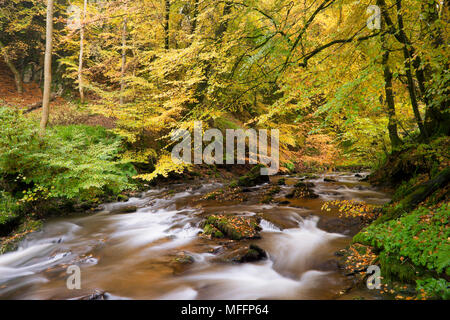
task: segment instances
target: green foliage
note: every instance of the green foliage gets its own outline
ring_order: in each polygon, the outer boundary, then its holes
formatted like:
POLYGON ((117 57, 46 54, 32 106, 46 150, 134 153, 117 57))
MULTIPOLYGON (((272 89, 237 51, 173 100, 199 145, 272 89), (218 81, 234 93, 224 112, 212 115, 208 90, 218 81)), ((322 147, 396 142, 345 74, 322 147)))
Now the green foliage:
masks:
POLYGON ((17 200, 8 193, 3 191, 0 191, 0 225, 5 224, 14 219, 18 216, 19 211, 21 207, 17 202, 17 200))
POLYGON ((40 138, 37 133, 37 128, 34 122, 24 117, 19 113, 6 108, 0 108, 0 171, 3 175, 18 176, 27 186, 23 193, 25 201, 34 201, 40 198, 59 198, 85 200, 89 200, 109 192, 117 193, 126 188, 132 187, 128 179, 136 172, 129 163, 123 163, 119 160, 121 140, 101 127, 91 127, 79 125, 65 127, 61 126, 50 128, 44 138, 40 138))
POLYGON ((422 207, 398 219, 389 221, 382 224, 370 226, 355 236, 354 241, 366 244, 382 249, 386 254, 398 256, 401 261, 408 260, 413 264, 430 270, 434 270, 439 273, 444 272, 450 275, 450 245, 448 241, 450 234, 449 222, 450 216, 450 205, 444 204, 439 208, 432 210, 422 207))
POLYGON ((422 280, 417 280, 417 285, 416 289, 419 293, 419 297, 429 299, 439 299, 450 300, 450 283, 444 279, 427 278, 422 280))
POLYGON ((405 181, 402 182, 399 187, 397 187, 393 196, 392 199, 393 202, 399 201, 409 194, 413 191, 414 191, 414 187, 418 184, 419 180, 417 175, 409 180, 405 181))
POLYGON ((286 168, 289 172, 294 172, 295 170, 295 164, 291 162, 286 162, 281 165, 286 168))

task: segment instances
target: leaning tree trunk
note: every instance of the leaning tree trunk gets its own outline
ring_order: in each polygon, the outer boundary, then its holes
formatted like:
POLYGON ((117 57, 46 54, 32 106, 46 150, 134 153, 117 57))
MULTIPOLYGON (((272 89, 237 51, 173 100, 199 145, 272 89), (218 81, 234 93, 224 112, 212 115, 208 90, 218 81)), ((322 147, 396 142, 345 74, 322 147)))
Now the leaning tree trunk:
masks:
POLYGON ((23 85, 22 76, 15 66, 11 61, 9 58, 8 54, 6 53, 5 48, 2 42, 0 42, 0 49, 4 51, 3 55, 5 62, 13 74, 15 80, 16 88, 19 94, 23 94, 23 85))
POLYGON ((84 25, 86 16, 87 4, 87 0, 84 0, 83 13, 83 15, 80 27, 80 47, 79 56, 78 77, 78 83, 79 89, 80 99, 83 104, 84 101, 83 79, 82 77, 83 65, 84 41, 84 25))
POLYGON ((46 30, 46 47, 45 51, 44 72, 44 87, 42 109, 42 114, 40 124, 40 135, 43 136, 48 122, 49 114, 49 108, 51 92, 51 76, 52 48, 53 20, 53 12, 54 0, 47 0, 47 7, 46 30))

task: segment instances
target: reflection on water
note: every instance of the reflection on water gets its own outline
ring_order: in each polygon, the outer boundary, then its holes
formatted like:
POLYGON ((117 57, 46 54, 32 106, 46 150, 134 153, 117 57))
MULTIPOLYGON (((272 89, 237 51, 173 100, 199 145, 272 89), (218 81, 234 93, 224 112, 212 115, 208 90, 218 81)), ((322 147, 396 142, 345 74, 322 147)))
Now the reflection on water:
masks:
MULTIPOLYGON (((323 177, 313 180, 318 199, 292 201, 289 206, 265 205, 249 202, 244 204, 228 205, 210 202, 200 205, 193 205, 193 200, 221 186, 217 184, 198 186, 182 186, 185 190, 168 197, 164 196, 164 189, 150 191, 125 203, 106 204, 103 211, 89 217, 60 218, 46 223, 42 231, 32 234, 23 241, 17 251, 0 256, 0 299, 66 299, 92 293, 95 289, 107 291, 112 299, 335 299, 347 280, 335 270, 323 272, 318 266, 331 259, 336 251, 348 244, 350 239, 341 234, 326 232, 318 228, 319 210, 324 201, 338 199, 355 199, 377 204, 386 202, 386 195, 361 182, 353 174, 343 175, 332 175, 338 182, 324 182, 323 177), (214 251, 220 244, 197 237, 200 230, 198 226, 204 215, 217 212, 262 216, 262 239, 252 241, 267 251, 269 259, 255 263, 235 264, 221 264, 213 261, 215 257, 214 251), (81 267, 82 289, 70 291, 66 288, 67 266, 77 264, 81 267), (180 253, 189 254, 195 261, 180 272, 174 272, 173 261, 180 253), (138 211, 128 214, 114 214, 110 212, 131 205, 138 207, 138 211)), ((276 197, 282 199, 298 178, 287 178, 287 184, 276 197)))

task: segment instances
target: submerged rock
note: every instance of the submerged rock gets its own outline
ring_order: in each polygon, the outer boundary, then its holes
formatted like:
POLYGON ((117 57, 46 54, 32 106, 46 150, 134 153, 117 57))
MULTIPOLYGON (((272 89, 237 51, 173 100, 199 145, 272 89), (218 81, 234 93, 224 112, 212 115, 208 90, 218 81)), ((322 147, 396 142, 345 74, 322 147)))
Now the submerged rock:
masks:
POLYGON ((337 180, 335 178, 331 177, 324 177, 324 181, 327 182, 337 182, 337 180))

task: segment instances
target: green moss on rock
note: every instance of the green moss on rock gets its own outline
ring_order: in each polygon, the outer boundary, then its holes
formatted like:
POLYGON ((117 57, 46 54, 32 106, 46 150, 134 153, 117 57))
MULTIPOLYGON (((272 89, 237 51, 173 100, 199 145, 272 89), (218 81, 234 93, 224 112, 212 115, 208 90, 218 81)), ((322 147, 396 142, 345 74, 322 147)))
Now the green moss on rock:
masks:
POLYGON ((204 226, 204 233, 220 238, 222 237, 226 237, 233 240, 239 240, 246 239, 259 238, 259 232, 261 229, 258 222, 255 218, 251 217, 228 216, 220 215, 212 215, 207 217, 203 224, 204 226))

